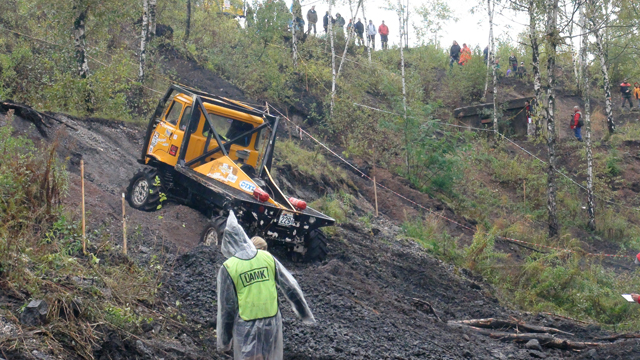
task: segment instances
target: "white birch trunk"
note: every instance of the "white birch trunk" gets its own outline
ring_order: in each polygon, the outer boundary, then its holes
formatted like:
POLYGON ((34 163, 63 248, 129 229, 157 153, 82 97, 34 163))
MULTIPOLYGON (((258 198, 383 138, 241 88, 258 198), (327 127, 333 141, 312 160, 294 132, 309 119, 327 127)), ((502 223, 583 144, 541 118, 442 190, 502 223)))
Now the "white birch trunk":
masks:
POLYGON ((556 237, 559 233, 559 226, 557 218, 557 213, 556 194, 557 190, 556 177, 556 161, 555 144, 556 140, 555 129, 555 94, 556 78, 555 74, 556 66, 556 52, 560 37, 557 28, 558 0, 547 0, 546 8, 547 16, 547 27, 546 31, 548 59, 547 65, 548 77, 548 87, 547 91, 548 103, 546 110, 547 130, 547 140, 549 160, 547 186, 548 200, 547 204, 548 210, 548 214, 549 238, 556 237))
MULTIPOLYGON (((339 78, 343 64, 346 58, 349 45, 351 40, 354 33, 354 29, 355 23, 354 25, 353 22, 351 27, 347 32, 347 36, 345 46, 341 60, 338 69, 336 76, 336 80, 339 78)), ((356 18, 363 0, 360 0, 358 3, 355 14, 355 16, 353 15, 353 11, 351 11, 351 19, 355 19, 356 18)))
MULTIPOLYGON (((487 99, 486 98, 488 91, 489 81, 489 77, 492 70, 495 66, 494 59, 494 51, 493 46, 494 48, 493 27, 493 9, 491 5, 493 0, 487 0, 487 8, 489 19, 489 53, 487 57, 487 69, 485 83, 485 89, 483 95, 483 99, 487 99)), ((495 73, 495 68, 493 72, 495 73)))
POLYGON ((410 170, 409 159, 409 148, 411 145, 409 141, 408 134, 407 107, 406 93, 405 72, 404 54, 403 49, 404 27, 404 23, 402 13, 402 5, 401 0, 398 0, 398 10, 400 29, 399 40, 400 38, 399 49, 400 47, 401 69, 402 86, 403 102, 404 118, 405 128, 405 158, 407 169, 408 175, 410 170))
POLYGON ((409 44, 408 46, 409 40, 409 34, 408 36, 409 30, 409 0, 406 0, 406 11, 404 28, 405 38, 405 46, 408 50, 409 44))
POLYGON ((535 8, 536 0, 529 0, 529 5, 528 9, 530 22, 529 25, 529 34, 532 51, 532 58, 533 80, 535 99, 535 103, 531 105, 532 111, 532 118, 535 123, 535 132, 534 136, 536 137, 540 136, 541 128, 541 118, 539 115, 541 107, 543 103, 541 82, 540 65, 539 61, 540 61, 537 30, 536 29, 535 8))
MULTIPOLYGON (((593 188, 593 159, 591 137, 590 110, 590 95, 587 50, 588 48, 588 35, 582 36, 581 53, 582 76, 583 84, 584 115, 585 138, 587 161, 587 178, 588 212, 589 219, 587 226, 592 231, 596 229, 595 216, 595 198, 593 188)), ((588 1, 581 9, 581 26, 584 34, 588 33, 586 24, 587 24, 584 7, 588 5, 588 1)))
POLYGON ((149 0, 143 0, 143 7, 142 28, 140 50, 139 68, 138 81, 142 84, 144 81, 145 70, 146 52, 146 45, 148 36, 149 18, 149 0))
POLYGON ((607 121, 608 130, 610 134, 613 134, 615 130, 615 126, 612 109, 611 86, 608 71, 608 65, 605 51, 605 47, 603 43, 602 34, 595 23, 594 19, 591 17, 591 23, 596 40, 597 50, 600 62, 602 75, 603 75, 603 84, 605 96, 605 106, 607 121))
POLYGON ((88 10, 86 4, 81 3, 76 7, 74 7, 76 11, 76 17, 74 20, 73 32, 76 63, 78 67, 78 75, 82 78, 87 78, 89 75, 88 59, 86 53, 86 19, 88 10))
POLYGON ((148 0, 149 2, 148 6, 149 8, 149 37, 155 37, 156 33, 156 17, 157 11, 156 13, 157 5, 157 0, 148 0))
POLYGON ((571 55, 574 74, 577 94, 580 95, 581 93, 581 79, 579 75, 579 69, 578 61, 579 55, 575 51, 573 43, 573 22, 570 17, 567 21, 570 21, 569 32, 569 39, 568 41, 569 51, 571 55))
MULTIPOLYGON (((296 27, 297 23, 295 13, 293 10, 292 15, 292 53, 293 63, 294 69, 297 69, 297 53, 296 34, 296 27)), ((333 98, 333 93, 332 96, 333 98)))
POLYGON ((330 39, 331 53, 332 82, 332 88, 330 106, 330 119, 334 118, 333 117, 333 113, 335 102, 336 81, 335 56, 334 37, 331 18, 332 14, 332 4, 333 0, 329 0, 329 12, 328 31, 330 39))
POLYGON ((362 5, 363 11, 363 17, 365 24, 365 31, 364 36, 366 36, 367 42, 367 48, 369 65, 371 65, 372 62, 371 57, 371 53, 370 40, 369 38, 367 29, 368 25, 367 19, 366 17, 364 4, 362 5))

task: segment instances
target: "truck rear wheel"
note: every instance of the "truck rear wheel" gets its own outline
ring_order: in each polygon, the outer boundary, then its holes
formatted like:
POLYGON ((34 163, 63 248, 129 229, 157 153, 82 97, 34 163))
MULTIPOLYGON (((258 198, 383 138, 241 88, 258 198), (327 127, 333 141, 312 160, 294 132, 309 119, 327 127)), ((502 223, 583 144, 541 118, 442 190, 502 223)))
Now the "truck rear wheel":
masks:
POLYGON ((321 261, 325 260, 328 253, 327 246, 327 242, 325 234, 319 229, 313 229, 307 236, 305 243, 307 250, 304 257, 304 262, 312 262, 321 261))
POLYGON ((212 218, 208 225, 204 230, 201 236, 200 243, 205 246, 220 247, 226 225, 227 217, 217 216, 212 218))
POLYGON ((127 188, 126 197, 131 207, 139 210, 148 211, 153 211, 157 210, 160 203, 160 198, 161 184, 159 178, 157 169, 145 169, 140 171, 132 178, 128 187, 127 188))

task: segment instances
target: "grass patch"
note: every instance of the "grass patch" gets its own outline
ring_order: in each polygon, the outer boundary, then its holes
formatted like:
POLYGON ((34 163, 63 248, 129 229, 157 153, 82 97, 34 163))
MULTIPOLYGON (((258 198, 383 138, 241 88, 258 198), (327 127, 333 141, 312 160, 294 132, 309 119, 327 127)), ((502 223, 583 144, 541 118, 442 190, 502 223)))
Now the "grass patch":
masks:
MULTIPOLYGON (((54 349, 71 349, 84 358, 92 358, 92 345, 98 340, 90 324, 102 324, 115 330, 139 333, 141 324, 152 320, 150 313, 143 311, 139 304, 152 304, 157 294, 163 263, 154 257, 143 267, 134 264, 114 242, 112 236, 104 229, 98 229, 87 234, 87 254, 83 253, 80 223, 66 212, 60 203, 67 190, 67 173, 64 165, 58 162, 54 145, 39 147, 24 136, 14 136, 10 115, 8 122, 0 128, 0 218, 4 220, 0 226, 0 285, 3 291, 23 301, 22 309, 32 299, 44 299, 49 305, 47 343, 54 349)), ((21 342, 18 347, 28 345, 21 342)))
POLYGON ((319 182, 328 182, 334 184, 348 184, 353 187, 355 187, 349 178, 347 172, 338 166, 332 164, 317 149, 314 151, 309 151, 300 147, 293 140, 284 140, 276 143, 275 159, 277 164, 281 166, 286 164, 303 175, 319 182))

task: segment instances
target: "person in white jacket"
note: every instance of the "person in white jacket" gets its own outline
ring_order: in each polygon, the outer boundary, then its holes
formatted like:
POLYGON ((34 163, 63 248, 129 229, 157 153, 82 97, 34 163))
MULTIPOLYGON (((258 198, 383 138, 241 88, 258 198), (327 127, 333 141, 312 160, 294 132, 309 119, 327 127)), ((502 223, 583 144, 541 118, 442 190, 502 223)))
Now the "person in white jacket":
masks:
POLYGON ((370 41, 370 45, 373 50, 375 50, 375 37, 377 33, 377 31, 376 27, 373 23, 372 20, 370 20, 368 25, 367 26, 367 35, 370 41))
POLYGON ((278 304, 278 295, 275 287, 279 288, 292 306, 295 313, 306 324, 314 324, 315 320, 305 300, 301 288, 288 270, 268 252, 257 249, 239 224, 233 212, 230 210, 222 241, 221 252, 227 259, 218 272, 217 283, 218 294, 217 333, 217 351, 222 352, 230 351, 233 346, 234 360, 283 360, 283 340, 282 319, 278 304))

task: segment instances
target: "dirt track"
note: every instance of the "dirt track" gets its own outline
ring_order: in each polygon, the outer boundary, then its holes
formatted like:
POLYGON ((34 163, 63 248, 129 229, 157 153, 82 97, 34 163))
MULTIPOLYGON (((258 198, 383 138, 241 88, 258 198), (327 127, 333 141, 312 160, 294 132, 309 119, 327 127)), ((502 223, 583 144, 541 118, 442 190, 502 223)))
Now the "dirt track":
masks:
MULTIPOLYGON (((550 359, 571 358, 593 358, 586 350, 582 352, 546 349, 543 353, 535 353, 521 345, 491 339, 473 332, 449 327, 446 320, 485 318, 517 318, 533 324, 555 327, 575 334, 573 341, 590 341, 605 334, 596 327, 583 325, 553 317, 518 313, 501 306, 492 288, 465 271, 445 264, 428 255, 418 244, 402 239, 397 223, 404 215, 401 201, 384 195, 380 204, 383 214, 370 228, 356 221, 340 225, 336 235, 330 238, 330 256, 324 263, 310 264, 292 263, 275 253, 300 282, 318 322, 316 326, 303 326, 294 316, 285 300, 281 303, 285 325, 285 359, 529 359, 544 356, 550 359), (431 303, 441 323, 424 302, 431 303)), ((216 273, 223 260, 215 249, 196 247, 206 219, 197 212, 183 206, 168 204, 158 212, 146 213, 127 208, 131 232, 130 247, 133 258, 144 261, 151 253, 170 253, 171 264, 164 290, 164 300, 174 304, 178 299, 191 327, 190 333, 198 348, 204 348, 207 355, 195 351, 187 357, 222 359, 214 351, 215 340, 204 330, 215 326, 216 273)), ((96 119, 76 119, 57 114, 59 118, 76 129, 54 122, 48 131, 59 143, 60 158, 68 164, 71 184, 66 202, 71 209, 79 207, 79 161, 81 155, 86 164, 88 224, 90 230, 105 226, 116 242, 121 238, 120 217, 121 194, 140 165, 135 161, 142 145, 142 129, 126 124, 96 119)), ((640 346, 634 339, 622 344, 597 349, 597 359, 635 359, 640 346)), ((437 210, 444 210, 442 205, 413 190, 390 173, 382 178, 388 186, 437 210)), ((221 85, 231 95, 241 91, 209 73, 199 85, 204 90, 218 91, 221 85)), ((109 355, 118 354, 124 358, 158 358, 162 353, 150 346, 149 353, 124 347, 117 348, 109 355)), ((289 177, 288 182, 309 194, 326 185, 289 177)), ((14 123, 18 130, 37 140, 41 138, 30 123, 18 118, 14 123)), ((354 181, 366 198, 370 189, 355 176, 354 181)))

